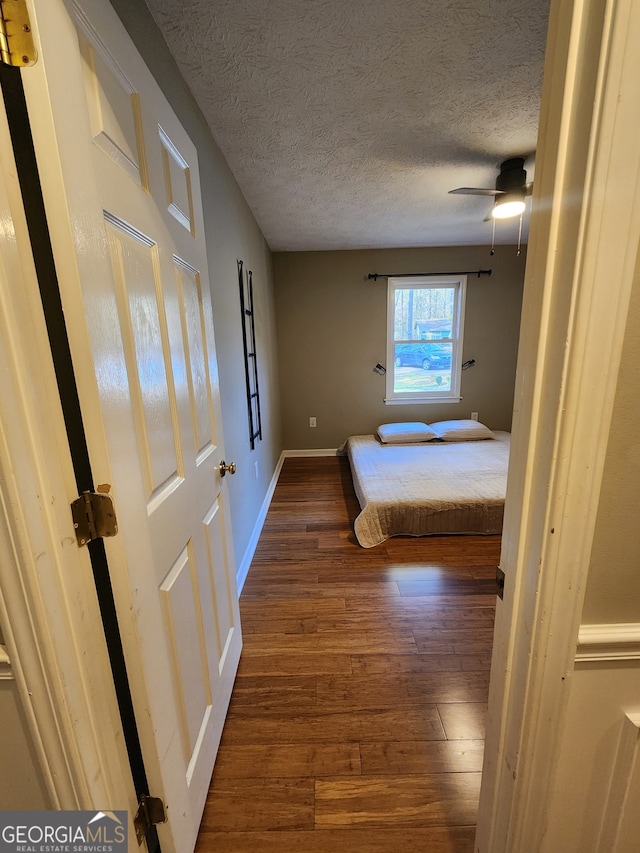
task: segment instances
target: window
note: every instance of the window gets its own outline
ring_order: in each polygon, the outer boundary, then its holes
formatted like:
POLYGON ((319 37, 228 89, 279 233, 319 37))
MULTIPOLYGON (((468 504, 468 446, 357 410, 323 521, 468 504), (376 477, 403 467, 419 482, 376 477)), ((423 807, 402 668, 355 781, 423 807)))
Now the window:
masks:
POLYGON ((438 277, 390 278, 388 282, 387 335, 387 373, 386 402, 392 404, 404 402, 424 402, 460 399, 460 387, 466 282, 466 276, 440 276, 438 277))

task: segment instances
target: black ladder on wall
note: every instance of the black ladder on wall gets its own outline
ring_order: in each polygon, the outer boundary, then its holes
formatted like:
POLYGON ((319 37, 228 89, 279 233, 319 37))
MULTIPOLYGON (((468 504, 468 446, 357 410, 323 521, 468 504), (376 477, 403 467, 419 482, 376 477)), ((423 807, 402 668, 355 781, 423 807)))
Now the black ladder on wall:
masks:
POLYGON ((249 423, 250 446, 253 451, 257 439, 262 439, 261 417, 256 349, 252 277, 252 271, 248 271, 246 275, 246 285, 242 259, 238 261, 238 268, 244 356, 247 399, 249 423))

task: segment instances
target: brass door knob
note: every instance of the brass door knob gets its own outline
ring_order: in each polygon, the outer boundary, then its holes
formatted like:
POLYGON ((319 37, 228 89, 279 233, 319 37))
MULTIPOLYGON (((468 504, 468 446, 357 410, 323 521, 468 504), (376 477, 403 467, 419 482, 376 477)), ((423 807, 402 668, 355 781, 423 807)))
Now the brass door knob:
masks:
POLYGON ((228 472, 232 475, 236 473, 236 463, 233 462, 228 464, 223 460, 221 460, 219 467, 221 477, 224 477, 227 472, 228 472))

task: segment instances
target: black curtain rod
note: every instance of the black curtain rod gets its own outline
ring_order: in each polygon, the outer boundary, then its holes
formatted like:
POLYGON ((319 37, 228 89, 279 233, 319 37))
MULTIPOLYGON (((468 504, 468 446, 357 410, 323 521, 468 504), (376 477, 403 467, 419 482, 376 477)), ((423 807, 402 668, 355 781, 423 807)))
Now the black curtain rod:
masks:
POLYGON ((477 275, 478 278, 483 275, 488 275, 489 277, 492 273, 492 269, 485 270, 482 269, 470 271, 442 272, 390 274, 368 273, 368 279, 376 280, 379 278, 389 278, 427 276, 450 275, 477 275))

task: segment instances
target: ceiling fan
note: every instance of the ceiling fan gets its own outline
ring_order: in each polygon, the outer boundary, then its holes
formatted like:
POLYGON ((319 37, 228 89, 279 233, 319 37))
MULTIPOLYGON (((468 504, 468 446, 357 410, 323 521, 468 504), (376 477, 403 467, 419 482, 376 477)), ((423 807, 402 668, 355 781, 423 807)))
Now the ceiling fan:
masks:
POLYGON ((495 196, 495 203, 490 218, 507 218, 519 215, 523 212, 525 206, 524 199, 532 192, 532 183, 526 183, 526 172, 524 168, 524 158, 516 157, 502 161, 496 182, 495 189, 463 187, 448 191, 452 194, 458 194, 488 196, 495 196))

